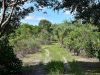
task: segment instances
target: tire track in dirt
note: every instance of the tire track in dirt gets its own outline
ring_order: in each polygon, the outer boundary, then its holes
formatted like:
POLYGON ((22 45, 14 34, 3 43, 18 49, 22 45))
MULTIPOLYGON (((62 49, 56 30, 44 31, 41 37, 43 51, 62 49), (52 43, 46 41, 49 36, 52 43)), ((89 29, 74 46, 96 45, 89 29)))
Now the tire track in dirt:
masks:
POLYGON ((48 49, 45 49, 45 58, 44 62, 45 64, 49 62, 50 62, 50 53, 48 49))

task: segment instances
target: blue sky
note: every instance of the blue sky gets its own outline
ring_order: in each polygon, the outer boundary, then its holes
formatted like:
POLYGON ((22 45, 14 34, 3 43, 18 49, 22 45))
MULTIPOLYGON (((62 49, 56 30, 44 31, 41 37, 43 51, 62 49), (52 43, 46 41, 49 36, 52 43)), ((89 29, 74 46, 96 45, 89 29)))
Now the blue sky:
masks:
MULTIPOLYGON (((54 13, 54 11, 50 9, 44 8, 41 13, 41 11, 35 11, 32 13, 31 13, 23 19, 22 18, 21 22, 26 23, 33 25, 38 25, 39 21, 42 19, 46 19, 52 22, 53 23, 60 23, 64 21, 65 20, 70 21, 74 19, 74 17, 71 13, 70 15, 70 11, 63 12, 62 10, 58 12, 56 10, 54 13), (42 13, 45 11, 48 13, 46 14, 42 13)), ((28 4, 24 5, 27 7, 31 5, 26 5, 28 4)))

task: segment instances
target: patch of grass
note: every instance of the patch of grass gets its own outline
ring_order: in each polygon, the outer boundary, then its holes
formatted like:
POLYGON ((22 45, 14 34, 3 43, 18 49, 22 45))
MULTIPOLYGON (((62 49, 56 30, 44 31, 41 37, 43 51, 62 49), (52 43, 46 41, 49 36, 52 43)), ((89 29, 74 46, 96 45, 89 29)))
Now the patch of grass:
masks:
POLYGON ((45 48, 49 50, 50 54, 51 60, 56 61, 63 61, 62 57, 64 56, 68 61, 72 61, 74 58, 68 51, 63 48, 61 48, 59 44, 55 43, 51 45, 46 45, 42 47, 45 48))
POLYGON ((64 71, 64 62, 62 61, 64 61, 63 57, 65 57, 68 62, 72 62, 68 64, 71 66, 71 73, 75 75, 82 75, 79 67, 74 61, 73 63, 73 59, 75 59, 74 56, 72 56, 70 52, 69 52, 63 48, 61 48, 59 44, 55 43, 51 45, 42 45, 40 52, 34 54, 28 55, 24 58, 23 57, 23 62, 29 62, 27 63, 34 62, 36 60, 41 60, 39 61, 43 63, 44 59, 45 61, 46 55, 45 49, 47 49, 48 50, 50 55, 49 55, 51 62, 47 63, 45 66, 45 71, 46 71, 48 75, 63 75, 64 71))
POLYGON ((60 75, 64 73, 64 63, 60 61, 53 61, 48 63, 47 63, 45 67, 45 69, 48 75, 60 75))

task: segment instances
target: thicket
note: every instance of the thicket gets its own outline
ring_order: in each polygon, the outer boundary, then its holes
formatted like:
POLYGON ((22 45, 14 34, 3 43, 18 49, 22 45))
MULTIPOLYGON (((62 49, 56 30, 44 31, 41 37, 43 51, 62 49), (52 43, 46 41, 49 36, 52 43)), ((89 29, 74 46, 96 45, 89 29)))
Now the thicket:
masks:
POLYGON ((11 34, 9 39, 10 43, 10 45, 14 46, 14 52, 18 55, 16 56, 20 58, 26 55, 27 54, 29 54, 34 53, 39 51, 40 45, 37 38, 39 30, 40 29, 36 26, 34 26, 27 24, 23 24, 15 31, 16 32, 11 34))
POLYGON ((73 24, 69 23, 63 23, 59 25, 57 25, 54 32, 56 36, 56 39, 58 39, 58 41, 61 45, 62 46, 67 49, 71 52, 75 54, 73 55, 80 55, 90 57, 96 57, 100 59, 100 32, 98 32, 98 28, 97 27, 90 24, 81 24, 77 23, 73 24))
POLYGON ((40 39, 41 44, 50 44, 52 41, 53 28, 51 27, 53 27, 51 22, 45 19, 42 20, 41 19, 38 25, 40 29, 39 38, 40 36, 39 40, 40 39))

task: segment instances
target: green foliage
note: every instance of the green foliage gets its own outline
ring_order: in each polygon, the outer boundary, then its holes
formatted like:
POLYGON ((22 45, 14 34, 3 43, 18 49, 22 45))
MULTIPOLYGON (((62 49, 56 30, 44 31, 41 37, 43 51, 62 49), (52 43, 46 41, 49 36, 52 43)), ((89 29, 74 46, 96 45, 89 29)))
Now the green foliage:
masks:
POLYGON ((47 20, 43 19, 44 20, 40 20, 39 25, 40 31, 39 36, 42 44, 50 44, 52 40, 52 34, 53 28, 52 27, 52 23, 47 20))
POLYGON ((34 9, 33 7, 26 7, 28 8, 22 6, 26 3, 24 2, 27 2, 27 0, 22 0, 24 1, 20 0, 15 1, 7 0, 2 0, 2 3, 0 5, 0 9, 4 9, 2 11, 4 12, 1 12, 1 16, 3 17, 0 17, 1 21, 0 19, 0 37, 6 34, 7 35, 8 35, 14 31, 20 24, 20 20, 26 16, 30 13, 31 13, 35 10, 34 9))
POLYGON ((41 21, 40 19, 39 26, 42 30, 43 29, 47 30, 49 33, 51 31, 50 26, 51 28, 52 23, 47 20, 43 19, 41 21))
POLYGON ((16 55, 14 54, 12 46, 9 46, 9 43, 7 38, 3 37, 4 38, 0 38, 0 74, 3 75, 10 75, 15 74, 13 75, 21 73, 22 69, 21 70, 22 66, 22 62, 17 58, 16 59, 16 55))
POLYGON ((64 63, 60 61, 53 61, 48 63, 47 62, 45 69, 48 74, 52 75, 56 74, 54 75, 59 75, 64 73, 64 63))
POLYGON ((14 46, 14 49, 17 54, 20 54, 20 52, 22 56, 26 55, 28 53, 34 53, 38 51, 40 47, 40 44, 49 44, 54 40, 58 40, 58 41, 61 45, 63 47, 68 49, 76 55, 82 55, 90 57, 95 57, 100 58, 99 56, 100 54, 99 52, 100 48, 100 34, 98 31, 97 33, 98 29, 97 27, 90 24, 83 24, 77 23, 71 24, 73 23, 66 22, 56 25, 51 25, 46 28, 44 22, 42 22, 42 26, 44 26, 44 28, 41 28, 41 25, 37 26, 27 25, 29 24, 23 24, 16 30, 15 34, 11 34, 10 40, 10 44, 14 46), (45 29, 50 28, 52 28, 51 32, 45 29))
POLYGON ((82 55, 90 57, 99 57, 99 53, 98 53, 100 49, 99 45, 100 43, 100 32, 99 34, 98 29, 97 27, 90 24, 83 24, 77 23, 71 24, 73 23, 64 22, 64 23, 56 25, 55 26, 54 30, 53 31, 54 35, 56 36, 55 39, 59 41, 57 42, 61 42, 59 43, 64 46, 61 47, 66 47, 64 48, 68 49, 76 55, 82 55))
POLYGON ((71 51, 72 51, 78 55, 83 52, 80 51, 85 51, 87 55, 87 56, 92 57, 96 56, 95 53, 97 51, 98 51, 96 47, 98 46, 96 45, 100 43, 99 40, 100 40, 99 36, 99 33, 98 32, 94 32, 94 31, 96 28, 96 27, 89 25, 76 25, 76 27, 72 30, 74 31, 71 31, 68 35, 65 40, 65 43, 70 50, 71 51))
POLYGON ((58 40, 62 45, 64 44, 64 40, 65 38, 72 29, 69 27, 69 24, 64 25, 64 23, 61 24, 56 26, 54 30, 54 34, 58 40))
POLYGON ((54 10, 66 9, 63 11, 70 10, 71 13, 74 12, 76 13, 74 14, 76 19, 78 20, 79 19, 83 20, 80 22, 84 23, 88 23, 95 24, 95 26, 98 26, 100 32, 100 21, 99 23, 100 17, 99 19, 100 13, 99 15, 100 9, 100 0, 69 0, 71 1, 67 0, 60 0, 62 1, 56 0, 59 2, 55 2, 58 4, 56 6, 55 4, 54 10))
POLYGON ((26 24, 22 24, 15 32, 16 33, 12 33, 10 36, 10 40, 9 38, 10 44, 14 46, 14 48, 15 54, 16 52, 18 57, 22 57, 27 54, 32 53, 38 52, 40 47, 40 44, 39 44, 37 39, 36 38, 38 35, 39 31, 39 27, 26 24))
POLYGON ((36 42, 34 39, 35 38, 29 38, 27 39, 18 40, 16 41, 18 42, 14 43, 14 47, 15 53, 19 54, 20 53, 21 53, 23 57, 24 55, 34 53, 39 51, 40 45, 37 40, 36 42))
POLYGON ((50 44, 51 42, 51 34, 46 31, 39 33, 39 39, 41 44, 50 44))

